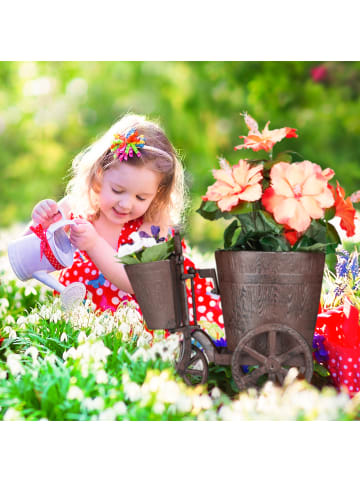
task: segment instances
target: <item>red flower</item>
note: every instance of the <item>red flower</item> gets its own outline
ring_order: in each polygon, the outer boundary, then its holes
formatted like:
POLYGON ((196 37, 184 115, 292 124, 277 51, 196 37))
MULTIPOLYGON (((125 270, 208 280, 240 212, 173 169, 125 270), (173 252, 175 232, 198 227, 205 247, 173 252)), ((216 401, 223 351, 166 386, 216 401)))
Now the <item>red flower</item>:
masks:
POLYGON ((335 216, 342 218, 340 222, 340 227, 345 230, 348 237, 355 235, 355 222, 354 222, 356 211, 351 201, 350 197, 344 198, 345 192, 343 188, 339 184, 337 180, 337 184, 336 191, 331 185, 330 187, 333 193, 335 201, 335 216))
POLYGON ((292 246, 296 243, 300 236, 300 235, 296 230, 292 229, 288 226, 285 226, 284 235, 287 240, 290 244, 292 246))
POLYGON ((328 72, 326 67, 320 65, 311 69, 311 76, 313 81, 316 82, 320 82, 326 79, 328 72))
POLYGON ((1 347, 3 340, 4 342, 4 338, 0 338, 0 345, 1 347))

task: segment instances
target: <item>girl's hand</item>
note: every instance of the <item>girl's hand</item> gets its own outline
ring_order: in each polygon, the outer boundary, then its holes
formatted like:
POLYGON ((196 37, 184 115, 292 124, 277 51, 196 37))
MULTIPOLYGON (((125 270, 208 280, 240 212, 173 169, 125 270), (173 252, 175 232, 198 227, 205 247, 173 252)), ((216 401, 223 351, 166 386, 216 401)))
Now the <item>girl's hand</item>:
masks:
POLYGON ((75 220, 77 225, 71 225, 70 230, 70 241, 77 249, 87 251, 91 250, 94 246, 99 236, 93 225, 87 220, 79 218, 75 220))
POLYGON ((32 220, 35 225, 41 224, 44 229, 46 229, 52 224, 58 221, 62 218, 58 205, 55 201, 50 199, 40 201, 38 204, 36 204, 32 212, 32 220))

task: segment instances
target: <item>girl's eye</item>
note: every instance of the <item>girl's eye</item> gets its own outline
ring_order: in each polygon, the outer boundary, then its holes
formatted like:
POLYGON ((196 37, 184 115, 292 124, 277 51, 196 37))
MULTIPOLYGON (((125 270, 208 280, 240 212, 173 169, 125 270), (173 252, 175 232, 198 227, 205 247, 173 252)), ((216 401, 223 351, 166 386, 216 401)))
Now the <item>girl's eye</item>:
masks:
POLYGON ((112 187, 112 191, 117 194, 121 194, 122 191, 118 191, 113 188, 112 187))
POLYGON ((141 201, 145 201, 145 198, 142 198, 139 196, 136 197, 141 201))

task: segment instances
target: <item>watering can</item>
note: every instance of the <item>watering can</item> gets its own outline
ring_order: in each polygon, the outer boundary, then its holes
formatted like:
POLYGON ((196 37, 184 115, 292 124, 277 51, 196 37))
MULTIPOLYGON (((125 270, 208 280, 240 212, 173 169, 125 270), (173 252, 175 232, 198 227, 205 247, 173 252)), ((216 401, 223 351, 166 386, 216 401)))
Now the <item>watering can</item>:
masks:
POLYGON ((61 221, 51 224, 47 230, 43 230, 41 224, 30 228, 33 233, 11 242, 8 246, 8 255, 11 266, 15 274, 21 281, 25 281, 34 278, 60 293, 60 297, 63 307, 68 309, 84 300, 86 292, 86 288, 82 283, 78 282, 71 283, 66 287, 48 273, 72 266, 76 249, 71 243, 64 229, 66 225, 76 224, 75 221, 66 219, 62 211, 60 210, 62 217, 61 221))

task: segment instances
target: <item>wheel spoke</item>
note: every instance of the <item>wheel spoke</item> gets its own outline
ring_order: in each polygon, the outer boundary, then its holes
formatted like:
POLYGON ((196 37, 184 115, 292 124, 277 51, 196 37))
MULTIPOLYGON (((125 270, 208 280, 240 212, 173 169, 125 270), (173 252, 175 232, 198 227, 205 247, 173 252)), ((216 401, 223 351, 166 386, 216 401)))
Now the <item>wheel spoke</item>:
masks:
POLYGON ((243 378, 244 378, 245 383, 254 382, 262 375, 266 372, 266 368, 263 366, 260 367, 254 370, 250 373, 246 374, 243 378))
POLYGON ((243 349, 246 353, 250 355, 256 360, 263 364, 265 364, 267 359, 266 357, 254 349, 248 346, 244 346, 243 349))
POLYGON ((201 359, 201 357, 200 353, 195 353, 195 356, 191 357, 190 359, 190 363, 193 364, 197 361, 201 359))
POLYGON ((186 368, 186 375, 196 375, 201 377, 202 375, 202 370, 188 368, 187 370, 186 368))
POLYGON ((272 330, 268 332, 268 344, 269 352, 268 354, 269 356, 277 354, 276 353, 276 331, 274 330, 272 330))
POLYGON ((302 346, 298 345, 277 357, 277 359, 279 363, 283 363, 291 357, 294 356, 298 354, 303 350, 302 346))

